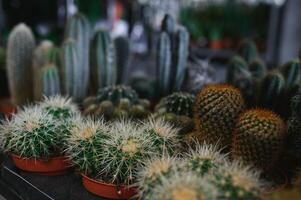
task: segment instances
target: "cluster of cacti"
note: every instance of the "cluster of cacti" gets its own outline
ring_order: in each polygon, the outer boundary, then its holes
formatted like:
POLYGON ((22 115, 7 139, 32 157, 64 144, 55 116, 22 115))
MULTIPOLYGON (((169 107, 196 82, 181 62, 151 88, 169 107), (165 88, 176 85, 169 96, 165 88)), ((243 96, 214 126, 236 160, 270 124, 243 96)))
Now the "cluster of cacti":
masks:
POLYGON ((185 134, 192 131, 194 127, 193 114, 193 108, 195 99, 194 95, 188 94, 190 93, 179 92, 175 92, 170 95, 163 98, 160 101, 157 105, 155 109, 155 116, 159 118, 163 118, 167 121, 173 124, 181 129, 181 133, 185 134))
POLYGON ((245 107, 243 98, 239 90, 231 86, 227 85, 212 85, 206 87, 197 95, 195 104, 194 113, 195 125, 200 138, 204 140, 210 144, 214 144, 218 143, 218 145, 226 150, 229 148, 232 140, 232 135, 236 120, 245 107))
POLYGON ((174 91, 180 91, 182 87, 185 78, 188 53, 189 38, 189 34, 185 28, 181 27, 177 28, 174 19, 170 15, 166 14, 163 20, 161 29, 162 31, 158 41, 156 61, 157 69, 157 84, 159 96, 165 96, 169 94, 174 91))
POLYGON ((31 66, 32 68, 32 61, 35 44, 35 40, 33 35, 30 29, 24 24, 18 24, 12 31, 9 36, 7 47, 7 58, 6 62, 7 66, 7 72, 9 83, 9 88, 13 103, 17 105, 23 105, 33 99, 33 89, 32 91, 33 83, 32 78, 33 76, 31 66))
POLYGON ((271 111, 259 109, 252 109, 246 111, 240 115, 235 126, 233 143, 232 146, 232 157, 237 160, 241 160, 247 164, 251 164, 260 169, 267 170, 271 169, 279 159, 283 144, 286 132, 285 127, 283 120, 271 111))
POLYGON ((91 97, 87 98, 84 102, 84 114, 89 115, 104 116, 106 120, 126 117, 138 118, 141 119, 147 117, 150 113, 149 109, 150 105, 149 100, 139 99, 137 94, 134 90, 127 86, 119 85, 114 86, 110 86, 103 88, 99 89, 96 97, 91 97))

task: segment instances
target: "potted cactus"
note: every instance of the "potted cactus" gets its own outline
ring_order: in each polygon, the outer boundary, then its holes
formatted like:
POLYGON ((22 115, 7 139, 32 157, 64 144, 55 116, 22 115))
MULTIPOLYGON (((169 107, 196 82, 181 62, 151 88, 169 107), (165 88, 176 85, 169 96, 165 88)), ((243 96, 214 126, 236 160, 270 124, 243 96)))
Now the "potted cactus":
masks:
POLYGON ((13 115, 11 119, 6 121, 1 127, 3 134, 2 148, 10 154, 14 163, 19 169, 43 175, 58 175, 66 173, 70 168, 71 166, 64 155, 61 148, 64 144, 64 140, 70 133, 68 130, 67 125, 64 131, 62 129, 54 118, 38 106, 33 106, 29 107, 25 107, 18 113, 13 115), (62 132, 69 134, 61 135, 62 132))
POLYGON ((149 159, 153 156, 157 156, 161 155, 163 151, 177 147, 177 135, 173 129, 169 126, 160 122, 150 120, 145 122, 144 126, 138 127, 136 123, 124 120, 120 120, 107 124, 102 119, 94 120, 88 118, 74 127, 72 136, 69 138, 67 152, 70 159, 81 172, 83 184, 86 189, 92 193, 105 198, 114 199, 128 199, 135 195, 137 191, 136 187, 130 187, 137 179, 137 169, 145 165, 147 159, 149 159), (157 125, 162 125, 162 128, 157 128, 157 125), (169 148, 164 145, 167 143, 169 148))

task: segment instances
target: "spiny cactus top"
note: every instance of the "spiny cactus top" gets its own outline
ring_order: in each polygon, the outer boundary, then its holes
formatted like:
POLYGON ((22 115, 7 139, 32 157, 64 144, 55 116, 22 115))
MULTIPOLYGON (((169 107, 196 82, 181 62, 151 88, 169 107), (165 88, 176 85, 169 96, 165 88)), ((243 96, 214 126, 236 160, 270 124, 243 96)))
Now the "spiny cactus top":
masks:
POLYGON ((193 107, 195 99, 194 95, 192 95, 188 93, 178 92, 176 92, 162 99, 159 103, 156 109, 159 113, 162 108, 165 111, 163 112, 172 113, 173 113, 177 115, 184 115, 188 117, 192 117, 193 115, 193 107))
POLYGON ((131 104, 136 104, 138 101, 138 96, 136 92, 131 88, 127 86, 121 85, 118 85, 114 86, 110 86, 103 88, 99 89, 97 95, 97 102, 101 102, 107 100, 111 101, 116 107, 119 104, 120 100, 125 98, 129 100, 131 104))
POLYGON ((102 159, 100 155, 104 148, 104 141, 109 137, 108 132, 108 127, 102 120, 94 121, 91 119, 85 119, 77 124, 72 130, 72 134, 73 133, 67 142, 67 147, 66 151, 68 156, 73 163, 77 167, 84 173, 88 176, 96 179, 102 169, 102 159))
POLYGON ((44 97, 44 100, 38 105, 40 105, 42 109, 46 110, 48 113, 49 114, 56 119, 61 120, 67 120, 67 119, 72 117, 73 116, 79 115, 79 111, 78 107, 74 104, 70 98, 68 98, 60 96, 54 96, 50 97, 44 97))
POLYGON ((280 151, 282 147, 286 131, 285 129, 285 125, 281 118, 271 111, 267 110, 257 109, 248 110, 241 114, 237 121, 234 132, 234 139, 232 148, 233 158, 241 160, 248 164, 250 164, 262 169, 266 170, 273 166, 279 157, 280 151))
POLYGON ((160 200, 218 200, 218 192, 214 186, 205 178, 199 178, 193 173, 188 172, 186 173, 176 172, 171 175, 167 177, 163 176, 161 179, 161 183, 156 185, 152 188, 151 192, 147 193, 144 197, 145 200, 155 200, 153 199, 160 200))
POLYGON ((204 144, 200 145, 199 143, 196 143, 195 147, 189 149, 188 153, 184 154, 184 169, 189 171, 193 171, 202 176, 214 173, 215 170, 228 162, 228 160, 225 155, 220 152, 216 146, 204 144))
POLYGON ((57 145, 60 141, 57 141, 56 128, 56 123, 51 116, 50 116, 45 112, 43 112, 39 107, 36 106, 32 107, 26 107, 17 114, 13 116, 11 120, 7 122, 1 127, 5 134, 4 142, 3 146, 5 151, 11 152, 15 154, 24 158, 48 158, 59 155, 63 152, 57 152, 57 145))
POLYGON ((241 163, 235 162, 230 163, 232 164, 225 165, 218 169, 215 173, 208 177, 211 183, 218 189, 219 199, 232 200, 257 200, 261 199, 262 193, 262 187, 263 185, 259 178, 259 173, 253 170, 249 167, 244 167, 241 163))
POLYGON ((213 85, 205 87, 198 95, 197 94, 194 111, 194 116, 197 129, 200 135, 204 140, 210 144, 214 144, 218 143, 221 148, 226 148, 231 143, 232 137, 232 132, 234 128, 235 122, 240 113, 244 108, 244 100, 239 90, 231 86, 227 85, 213 85))

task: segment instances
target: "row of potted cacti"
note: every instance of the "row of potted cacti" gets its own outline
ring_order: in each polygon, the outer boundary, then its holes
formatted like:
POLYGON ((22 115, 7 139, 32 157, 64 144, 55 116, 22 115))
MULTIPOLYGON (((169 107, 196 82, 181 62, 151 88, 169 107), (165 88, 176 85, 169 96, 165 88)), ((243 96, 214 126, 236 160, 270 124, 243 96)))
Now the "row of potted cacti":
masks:
POLYGON ((84 15, 78 13, 71 17, 67 22, 65 30, 64 41, 61 48, 57 47, 51 41, 43 41, 36 47, 34 35, 32 34, 31 29, 24 24, 17 25, 12 31, 9 36, 7 47, 6 66, 10 89, 11 96, 14 104, 18 106, 23 105, 34 100, 41 100, 44 95, 49 96, 59 94, 63 94, 71 97, 76 101, 80 102, 90 93, 95 93, 98 88, 121 83, 126 66, 127 67, 129 55, 129 48, 128 39, 124 37, 118 37, 113 40, 107 30, 96 30, 94 33, 90 24, 84 15))

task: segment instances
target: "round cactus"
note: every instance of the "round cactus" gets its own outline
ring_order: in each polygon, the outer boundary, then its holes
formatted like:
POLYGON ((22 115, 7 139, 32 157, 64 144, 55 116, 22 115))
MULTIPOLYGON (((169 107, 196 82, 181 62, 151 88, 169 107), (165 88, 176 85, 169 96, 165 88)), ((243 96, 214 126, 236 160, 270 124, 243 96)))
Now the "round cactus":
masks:
POLYGON ((214 186, 208 182, 205 178, 201 179, 193 173, 188 173, 174 172, 173 174, 167 177, 163 176, 161 179, 161 183, 156 185, 152 189, 150 193, 143 198, 146 200, 154 200, 152 199, 161 200, 215 200, 218 196, 218 192, 214 186))
POLYGON ((103 88, 99 89, 98 93, 97 94, 97 102, 101 102, 105 100, 109 100, 110 101, 116 106, 118 105, 121 99, 125 98, 129 100, 131 104, 134 104, 138 102, 138 96, 136 92, 131 88, 127 86, 121 85, 118 85, 114 86, 110 86, 103 88))
POLYGON ((281 118, 271 111, 259 109, 252 109, 246 111, 240 115, 237 121, 234 132, 234 139, 232 149, 232 155, 234 159, 238 159, 243 161, 244 163, 251 164, 261 169, 266 170, 273 166, 278 159, 283 144, 286 131, 285 130, 285 125, 281 118))
POLYGON ((157 113, 158 112, 173 113, 177 115, 183 115, 188 117, 192 117, 193 115, 193 107, 195 98, 194 95, 192 95, 188 93, 178 92, 176 92, 166 97, 161 100, 156 108, 157 113))
POLYGON ((90 119, 86 119, 78 123, 72 130, 72 136, 68 139, 68 143, 66 151, 72 163, 84 173, 89 176, 94 178, 98 175, 102 168, 101 165, 101 154, 104 148, 105 139, 109 138, 108 131, 108 127, 102 120, 94 121, 90 119))
POLYGON ((244 108, 244 100, 239 90, 231 86, 227 85, 213 85, 205 87, 197 96, 194 111, 194 115, 196 127, 199 133, 201 138, 210 144, 216 144, 218 141, 218 145, 222 148, 228 148, 231 143, 233 128, 234 130, 235 121, 241 112, 244 108))
POLYGON ((259 172, 255 171, 248 167, 244 167, 241 163, 234 162, 224 166, 220 168, 212 175, 208 177, 211 183, 216 187, 218 191, 219 197, 218 199, 233 200, 233 199, 238 200, 257 200, 261 199, 262 193, 261 187, 263 186, 259 178, 259 172))
POLYGON ((51 116, 50 116, 45 112, 43 112, 39 107, 36 106, 32 107, 26 107, 15 115, 13 115, 12 119, 4 124, 2 128, 4 133, 3 149, 8 152, 13 153, 24 158, 38 158, 47 159, 62 153, 63 152, 57 152, 57 144, 58 144, 56 132, 56 123, 51 116))

